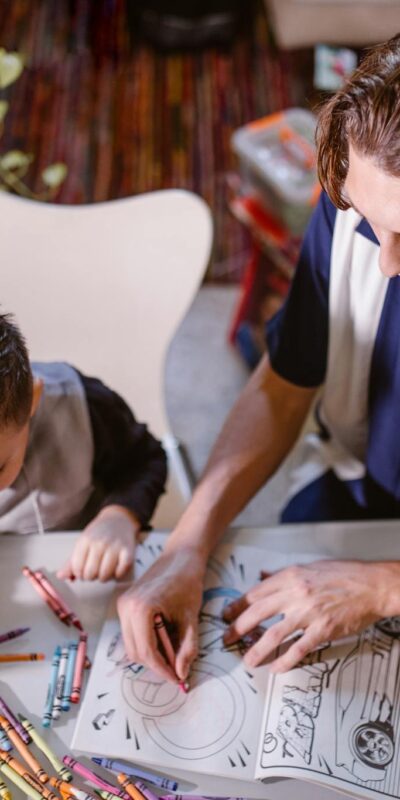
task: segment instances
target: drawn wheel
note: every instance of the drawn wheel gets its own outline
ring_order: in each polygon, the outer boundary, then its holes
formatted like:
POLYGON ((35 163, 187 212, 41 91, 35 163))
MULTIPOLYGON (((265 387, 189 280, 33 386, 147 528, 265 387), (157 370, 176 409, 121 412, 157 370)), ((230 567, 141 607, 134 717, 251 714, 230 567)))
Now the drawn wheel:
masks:
POLYGON ((380 631, 394 638, 400 638, 400 616, 395 616, 383 619, 375 623, 376 628, 380 631))
POLYGON ((369 766, 381 769, 385 768, 392 760, 394 755, 394 743, 388 731, 378 725, 371 723, 360 725, 353 733, 353 748, 356 755, 361 761, 369 766))

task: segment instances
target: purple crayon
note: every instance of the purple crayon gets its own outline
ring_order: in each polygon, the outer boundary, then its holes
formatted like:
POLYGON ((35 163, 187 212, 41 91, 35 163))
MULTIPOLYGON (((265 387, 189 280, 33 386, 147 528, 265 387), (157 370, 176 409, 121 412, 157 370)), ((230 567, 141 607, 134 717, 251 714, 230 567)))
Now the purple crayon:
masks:
POLYGON ((19 721, 14 715, 11 710, 2 698, 0 696, 0 712, 8 721, 21 738, 26 744, 30 744, 31 738, 29 734, 22 725, 19 721))
POLYGON ((23 635, 29 631, 31 627, 23 627, 25 628, 20 628, 14 629, 2 634, 0 634, 0 643, 2 643, 18 637, 23 635))

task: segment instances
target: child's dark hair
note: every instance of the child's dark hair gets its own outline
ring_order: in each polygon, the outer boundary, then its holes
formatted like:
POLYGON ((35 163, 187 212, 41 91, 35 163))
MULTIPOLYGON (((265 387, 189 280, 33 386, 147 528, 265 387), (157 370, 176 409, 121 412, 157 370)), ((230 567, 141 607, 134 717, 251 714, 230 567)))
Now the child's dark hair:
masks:
POLYGON ((10 425, 21 427, 27 422, 31 412, 33 389, 33 378, 25 339, 9 314, 0 314, 0 429, 10 425))
POLYGON ((371 49, 358 68, 339 91, 324 105, 320 113, 317 129, 318 162, 320 182, 335 205, 341 209, 347 209, 349 204, 342 191, 349 165, 349 142, 360 155, 371 158, 377 167, 389 175, 400 177, 400 33, 388 41, 371 49))

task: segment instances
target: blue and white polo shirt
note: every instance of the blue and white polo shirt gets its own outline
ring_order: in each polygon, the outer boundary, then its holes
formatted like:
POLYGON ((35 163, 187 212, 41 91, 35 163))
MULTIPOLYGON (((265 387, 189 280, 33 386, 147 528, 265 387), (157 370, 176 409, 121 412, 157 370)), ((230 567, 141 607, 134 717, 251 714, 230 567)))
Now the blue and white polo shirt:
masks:
POLYGON ((326 441, 316 434, 309 434, 304 441, 293 480, 290 497, 328 469, 333 469, 340 479, 354 482, 358 492, 361 483, 372 483, 400 502, 400 277, 389 279, 382 274, 378 265, 379 243, 367 221, 352 209, 339 211, 323 192, 307 231, 294 280, 285 304, 267 325, 267 342, 272 366, 277 373, 290 382, 305 387, 321 387, 319 413, 331 436, 326 441))

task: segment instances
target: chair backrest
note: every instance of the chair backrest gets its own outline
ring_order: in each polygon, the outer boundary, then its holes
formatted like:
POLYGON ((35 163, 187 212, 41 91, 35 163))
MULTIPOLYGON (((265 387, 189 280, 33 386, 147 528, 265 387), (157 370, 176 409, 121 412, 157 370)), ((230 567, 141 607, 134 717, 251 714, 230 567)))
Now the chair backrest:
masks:
POLYGON ((212 239, 212 224, 209 209, 198 196, 179 190, 167 190, 93 205, 68 206, 38 203, 0 192, 0 310, 13 313, 26 338, 32 360, 66 360, 87 374, 98 377, 121 394, 133 409, 138 419, 145 422, 158 437, 163 438, 170 432, 164 401, 164 371, 166 350, 175 331, 186 312, 199 286, 209 259, 212 239))

